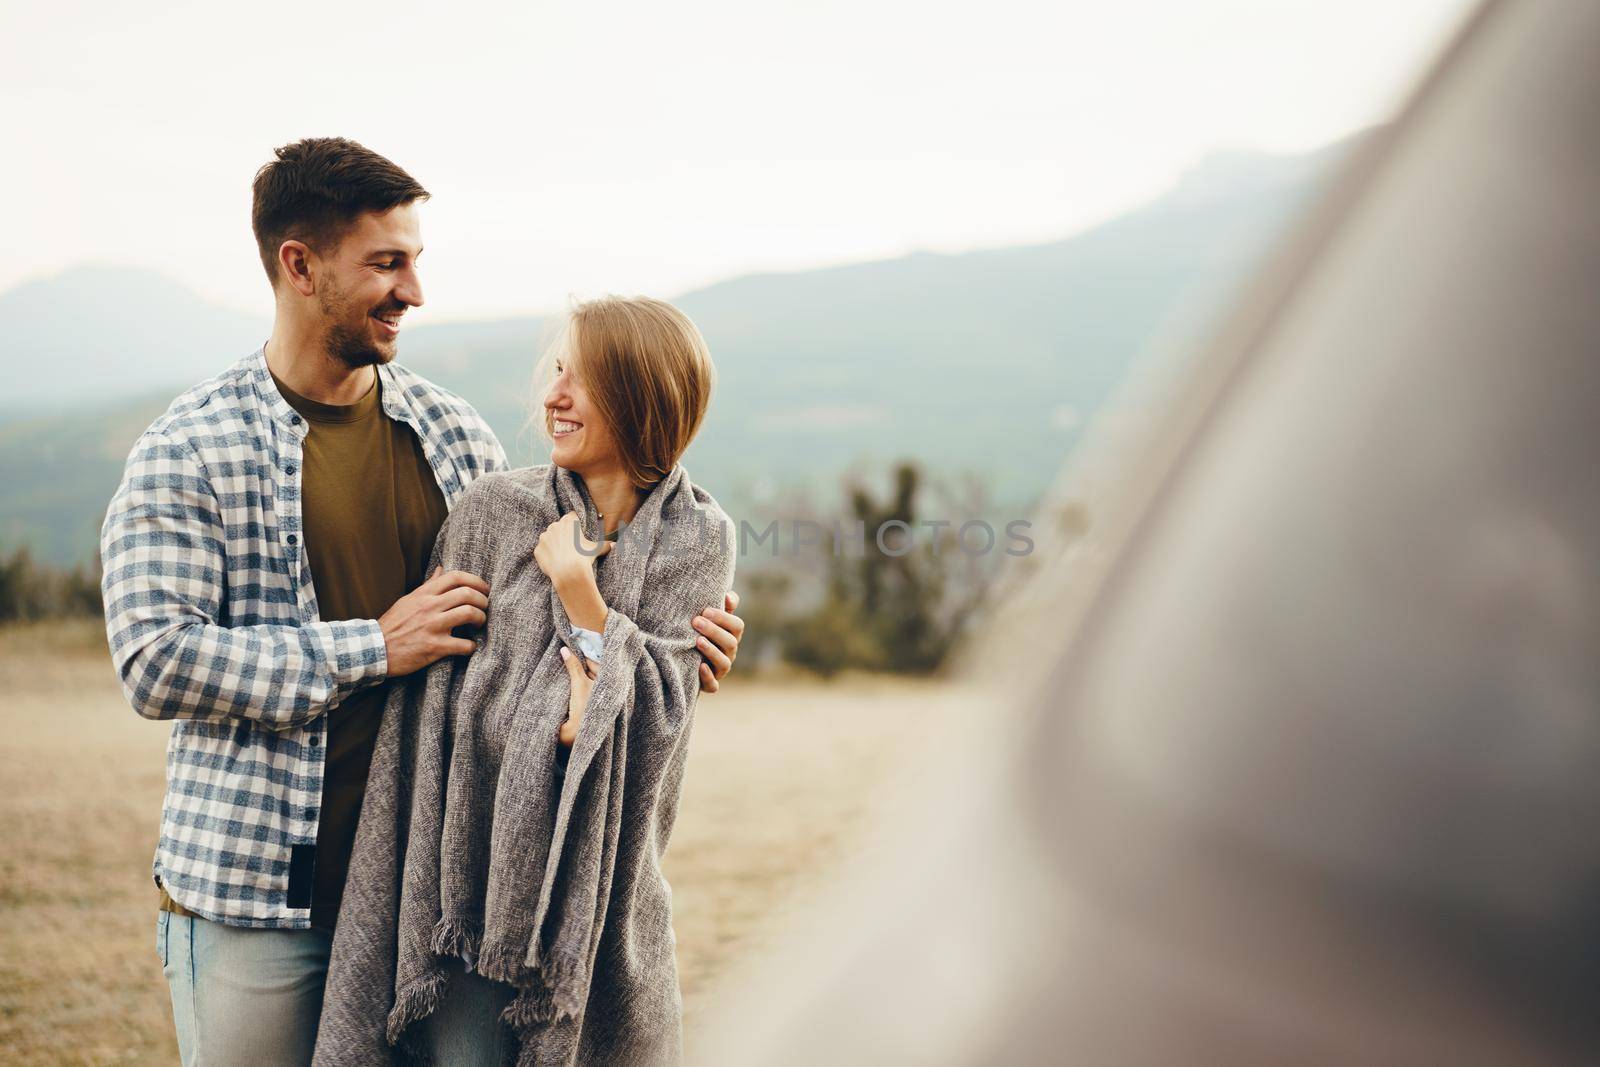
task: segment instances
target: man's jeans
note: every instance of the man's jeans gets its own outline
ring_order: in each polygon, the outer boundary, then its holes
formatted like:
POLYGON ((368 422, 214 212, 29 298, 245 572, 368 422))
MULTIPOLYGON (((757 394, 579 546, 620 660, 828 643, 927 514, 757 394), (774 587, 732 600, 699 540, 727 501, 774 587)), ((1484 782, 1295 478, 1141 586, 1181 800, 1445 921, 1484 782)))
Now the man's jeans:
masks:
POLYGON ((159 911, 156 944, 170 990, 181 1061, 184 1067, 229 1067, 246 1064, 257 1067, 305 1067, 312 1059, 333 935, 317 929, 293 930, 243 928, 159 911))
MULTIPOLYGON (((316 929, 296 930, 241 928, 159 910, 156 945, 170 989, 182 1067, 249 1065, 253 1067, 304 1067, 312 1061, 331 946, 331 934, 316 929)), ((503 1062, 511 1038, 499 1016, 515 995, 510 987, 463 970, 458 960, 447 963, 451 982, 438 1010, 418 1024, 420 1043, 436 1063, 460 1067, 496 1067, 503 1062)))

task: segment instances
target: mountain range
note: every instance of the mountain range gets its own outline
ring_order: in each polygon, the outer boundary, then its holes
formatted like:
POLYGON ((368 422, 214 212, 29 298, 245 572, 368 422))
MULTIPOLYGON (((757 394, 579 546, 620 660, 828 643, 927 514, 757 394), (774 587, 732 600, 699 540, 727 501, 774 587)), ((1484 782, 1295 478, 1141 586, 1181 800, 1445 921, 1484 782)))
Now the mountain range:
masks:
MULTIPOLYGON (((952 254, 918 253, 880 261, 795 272, 751 274, 681 295, 673 300, 701 326, 718 368, 718 388, 705 426, 683 463, 737 517, 756 521, 771 502, 795 493, 830 499, 845 474, 877 475, 898 458, 919 461, 934 477, 979 479, 993 504, 1024 510, 1051 479, 1080 434, 1158 332, 1180 316, 1197 314, 1231 287, 1353 138, 1311 153, 1286 157, 1229 151, 1208 156, 1158 199, 1111 221, 1054 242, 952 254)), ((41 560, 67 564, 93 558, 100 520, 132 442, 178 392, 256 348, 270 330, 266 319, 209 303, 168 277, 135 268, 82 266, 0 295, 0 549, 26 544, 41 560)), ((547 459, 536 434, 524 429, 546 320, 531 316, 494 321, 425 325, 402 333, 400 360, 474 402, 519 464, 547 459)))

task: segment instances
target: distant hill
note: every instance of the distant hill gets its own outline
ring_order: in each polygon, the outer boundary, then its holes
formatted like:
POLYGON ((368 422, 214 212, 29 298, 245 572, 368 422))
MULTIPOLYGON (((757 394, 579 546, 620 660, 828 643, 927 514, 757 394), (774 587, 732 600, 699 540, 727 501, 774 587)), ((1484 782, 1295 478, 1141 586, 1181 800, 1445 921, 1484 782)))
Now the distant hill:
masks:
MULTIPOLYGON (((1279 157, 1229 151, 1203 159, 1169 194, 1120 218, 1057 242, 950 255, 926 253, 829 269, 747 275, 675 298, 700 326, 718 363, 719 387, 707 425, 685 459, 688 470, 740 518, 783 490, 806 486, 830 495, 841 473, 912 457, 937 474, 982 475, 997 503, 1024 508, 1053 476, 1089 417, 1101 406, 1153 335, 1177 313, 1205 305, 1232 284, 1349 141, 1308 155, 1279 157)), ((0 403, 0 549, 27 542, 41 559, 71 563, 92 554, 100 521, 131 442, 179 390, 255 348, 267 334, 267 323, 212 305, 161 275, 122 268, 84 267, 0 294, 0 378, 12 386, 0 403)), ((519 464, 548 458, 524 424, 541 333, 540 318, 423 326, 402 333, 402 361, 475 402, 519 464)))
POLYGON ((270 324, 264 319, 204 301, 180 283, 156 272, 113 266, 85 264, 48 279, 24 283, 0 295, 0 371, 7 386, 0 398, 0 417, 9 420, 29 412, 54 410, 69 404, 80 410, 87 405, 97 406, 179 382, 198 380, 214 372, 218 352, 249 350, 266 338, 270 324))

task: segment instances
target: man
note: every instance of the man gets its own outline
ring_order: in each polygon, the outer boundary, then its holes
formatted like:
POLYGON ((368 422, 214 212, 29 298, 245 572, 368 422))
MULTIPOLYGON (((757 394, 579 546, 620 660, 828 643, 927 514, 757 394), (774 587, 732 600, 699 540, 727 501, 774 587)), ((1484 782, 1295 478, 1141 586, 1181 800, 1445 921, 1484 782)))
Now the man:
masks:
MULTIPOLYGON (((133 708, 148 719, 177 719, 168 751, 167 791, 153 872, 160 894, 157 935, 184 1063, 306 1064, 312 1054, 332 934, 387 684, 447 656, 471 654, 474 643, 451 632, 486 622, 490 588, 475 574, 423 572, 448 509, 476 476, 507 467, 506 453, 468 403, 393 362, 403 314, 424 302, 416 269, 422 246, 416 205, 430 194, 398 166, 352 141, 329 137, 287 144, 254 178, 253 228, 275 298, 275 323, 264 347, 179 397, 136 443, 102 529, 103 597, 112 656, 133 708)), ((731 590, 723 609, 709 608, 694 621, 702 637, 701 687, 712 692, 731 667, 743 629, 731 590)), ((598 655, 599 634, 578 633, 598 655)))

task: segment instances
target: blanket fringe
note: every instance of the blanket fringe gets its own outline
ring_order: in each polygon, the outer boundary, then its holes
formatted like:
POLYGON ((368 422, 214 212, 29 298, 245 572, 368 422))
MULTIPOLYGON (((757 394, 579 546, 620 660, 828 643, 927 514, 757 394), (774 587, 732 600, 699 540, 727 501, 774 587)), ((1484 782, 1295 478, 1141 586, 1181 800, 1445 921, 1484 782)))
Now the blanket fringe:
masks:
POLYGON ((519 953, 507 950, 503 945, 490 945, 480 954, 475 970, 484 977, 523 988, 538 980, 537 974, 524 965, 519 953))
POLYGON ((555 1021, 556 1009, 549 989, 544 986, 520 990, 502 1012, 500 1018, 513 1028, 518 1035, 524 1037, 532 1030, 555 1021))
MULTIPOLYGON (((583 980, 583 971, 578 961, 564 958, 544 958, 531 971, 519 960, 514 962, 530 980, 518 983, 519 993, 502 1013, 502 1018, 522 1036, 532 1029, 567 1018, 577 1020, 581 1014, 587 993, 587 985, 583 980)), ((504 963, 504 957, 497 957, 495 963, 504 963)))
POLYGON ((433 932, 432 949, 435 955, 465 960, 479 956, 482 935, 482 922, 477 919, 467 919, 451 916, 442 916, 438 921, 433 932))
POLYGON ((412 1024, 433 1013, 438 1007, 446 988, 448 977, 444 970, 433 970, 397 994, 394 1007, 388 1017, 386 1029, 387 1040, 390 1045, 409 1050, 409 1042, 404 1042, 405 1032, 412 1024))
POLYGON ((564 1017, 576 1019, 582 1011, 588 990, 584 970, 577 960, 562 956, 547 956, 538 962, 536 969, 549 993, 549 997, 556 1019, 564 1017))

